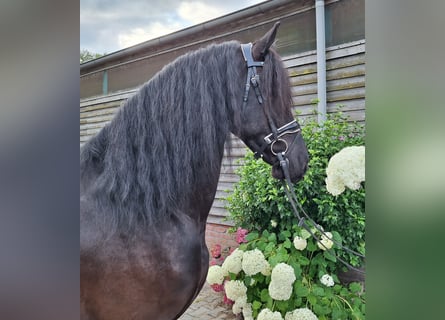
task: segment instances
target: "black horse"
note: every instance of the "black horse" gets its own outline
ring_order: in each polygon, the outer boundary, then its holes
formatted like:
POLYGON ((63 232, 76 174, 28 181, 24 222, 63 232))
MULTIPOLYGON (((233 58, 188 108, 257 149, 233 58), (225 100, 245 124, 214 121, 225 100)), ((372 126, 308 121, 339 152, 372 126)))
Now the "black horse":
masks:
POLYGON ((212 45, 180 57, 166 66, 121 107, 114 119, 84 145, 81 151, 81 210, 80 215, 81 319, 124 319, 169 320, 176 319, 185 311, 202 288, 208 269, 208 250, 205 243, 206 220, 216 192, 225 142, 230 132, 236 135, 267 162, 271 164, 273 177, 283 179, 276 154, 285 154, 288 159, 291 179, 297 181, 302 178, 307 168, 308 156, 307 150, 291 111, 292 103, 288 74, 276 52, 270 46, 274 42, 278 24, 253 44, 242 45, 235 41, 212 45))

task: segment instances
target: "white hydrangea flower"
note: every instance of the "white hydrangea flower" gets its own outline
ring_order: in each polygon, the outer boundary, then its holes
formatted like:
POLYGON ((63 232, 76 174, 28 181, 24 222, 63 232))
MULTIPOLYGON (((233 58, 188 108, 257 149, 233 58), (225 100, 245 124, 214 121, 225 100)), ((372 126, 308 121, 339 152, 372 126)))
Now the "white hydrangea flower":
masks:
POLYGON ((268 264, 267 260, 265 258, 263 253, 258 249, 253 249, 255 250, 246 251, 244 252, 242 260, 242 269, 246 274, 247 275, 254 275, 263 271, 267 268, 268 264))
POLYGON ((295 311, 288 312, 286 313, 285 318, 284 320, 318 320, 317 316, 309 309, 307 308, 300 308, 298 309, 293 310, 295 311))
POLYGON ((283 284, 292 285, 296 279, 295 273, 293 267, 285 263, 279 263, 273 268, 271 276, 271 280, 275 282, 283 284))
POLYGON ((252 304, 250 303, 246 303, 246 304, 243 308, 242 312, 244 320, 254 320, 253 317, 252 304))
POLYGON ((271 275, 272 268, 271 267, 269 263, 267 263, 267 265, 265 269, 261 271, 261 273, 262 275, 267 276, 271 275))
POLYGON ((289 300, 292 294, 293 288, 291 285, 280 285, 274 282, 271 282, 268 288, 270 296, 275 300, 284 301, 289 300))
POLYGON ((266 308, 262 310, 261 311, 258 315, 257 320, 283 320, 282 316, 281 315, 278 311, 274 312, 273 312, 267 308, 266 308))
POLYGON ((326 170, 327 177, 325 181, 328 192, 335 196, 341 194, 347 186, 349 189, 356 190, 360 188, 360 183, 365 180, 365 146, 352 146, 350 147, 346 147, 331 157, 326 170))
POLYGON ((320 249, 324 251, 325 250, 331 249, 333 245, 333 241, 330 239, 333 239, 332 233, 330 232, 324 232, 321 236, 320 241, 317 241, 317 245, 320 249))
POLYGON ((216 265, 212 265, 214 266, 210 266, 208 272, 206 280, 211 285, 216 284, 221 285, 223 282, 226 275, 227 275, 220 266, 216 265))
POLYGON ((293 241, 294 247, 298 250, 304 250, 307 246, 307 240, 299 236, 295 236, 295 237, 293 241))
POLYGON ((270 296, 275 300, 279 300, 284 301, 289 299, 292 294, 293 287, 292 286, 296 278, 294 270, 291 266, 284 263, 278 263, 273 269, 271 275, 271 281, 268 288, 270 296))
POLYGON ((240 297, 234 302, 234 303, 232 307, 232 311, 234 314, 238 314, 242 312, 242 310, 246 307, 247 303, 247 296, 245 295, 240 297))
POLYGON ((273 227, 277 227, 277 222, 276 221, 272 219, 270 222, 271 226, 273 227))
POLYGON ((223 271, 227 274, 230 272, 236 274, 238 274, 242 269, 242 264, 241 264, 244 252, 241 250, 237 248, 225 259, 222 265, 222 267, 223 271))
POLYGON ((340 179, 336 178, 334 178, 334 176, 330 175, 332 176, 328 176, 325 180, 327 191, 331 194, 335 196, 339 195, 345 191, 345 186, 340 179))
POLYGON ((238 280, 232 280, 226 282, 224 287, 226 295, 230 300, 235 301, 240 298, 242 298, 246 296, 247 288, 242 281, 238 280))
POLYGON ((334 282, 333 278, 329 275, 328 274, 325 274, 320 278, 320 282, 324 285, 328 287, 330 287, 334 286, 334 282))

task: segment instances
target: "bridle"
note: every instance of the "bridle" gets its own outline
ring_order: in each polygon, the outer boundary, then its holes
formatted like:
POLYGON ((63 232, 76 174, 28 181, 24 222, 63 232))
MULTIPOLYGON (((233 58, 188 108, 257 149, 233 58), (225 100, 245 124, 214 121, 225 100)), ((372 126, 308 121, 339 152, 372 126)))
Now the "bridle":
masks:
MULTIPOLYGON (((263 111, 267 118, 271 133, 265 136, 260 146, 253 140, 249 141, 251 149, 253 149, 255 158, 264 158, 266 147, 270 146, 271 153, 277 157, 285 178, 283 185, 286 195, 299 222, 298 225, 305 228, 311 235, 316 240, 324 246, 324 245, 314 233, 306 221, 310 221, 317 231, 326 236, 322 227, 309 217, 300 204, 294 190, 289 171, 289 162, 286 156, 289 148, 288 143, 282 137, 288 134, 293 134, 298 135, 302 131, 295 119, 277 129, 276 125, 270 115, 264 107, 264 100, 259 85, 259 76, 255 67, 263 67, 264 61, 255 61, 252 52, 252 43, 246 44, 241 44, 242 53, 248 69, 243 100, 243 111, 247 104, 250 87, 252 86, 259 104, 263 106, 263 111), (297 206, 303 212, 304 217, 300 216, 297 206)), ((337 246, 359 257, 365 258, 365 256, 344 246, 333 239, 331 239, 337 246)), ((331 252, 333 256, 349 268, 361 273, 363 273, 362 270, 355 268, 339 257, 335 253, 331 252)), ((325 250, 329 250, 325 245, 325 250)))
POLYGON ((269 145, 271 153, 279 158, 279 154, 284 158, 289 148, 288 143, 282 137, 288 134, 294 134, 296 135, 302 131, 297 121, 293 120, 279 128, 278 129, 270 115, 264 107, 264 100, 259 85, 259 76, 256 67, 262 67, 265 63, 262 61, 255 61, 252 52, 252 43, 248 43, 246 44, 241 44, 242 53, 247 66, 247 77, 245 85, 245 89, 243 99, 243 108, 244 110, 247 104, 250 87, 253 87, 258 103, 263 106, 263 110, 267 118, 271 133, 264 137, 260 146, 253 140, 249 142, 254 152, 255 158, 264 158, 264 152, 269 145))

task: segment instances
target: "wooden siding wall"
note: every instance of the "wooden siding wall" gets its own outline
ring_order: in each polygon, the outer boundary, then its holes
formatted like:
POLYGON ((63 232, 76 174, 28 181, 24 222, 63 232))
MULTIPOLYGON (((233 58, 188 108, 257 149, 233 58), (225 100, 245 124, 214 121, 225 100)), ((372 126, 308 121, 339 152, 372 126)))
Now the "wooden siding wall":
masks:
MULTIPOLYGON (((341 105, 343 113, 353 121, 364 123, 365 119, 365 40, 355 42, 333 47, 327 49, 327 107, 328 113, 336 112, 341 105)), ((284 62, 289 71, 293 94, 294 108, 299 114, 298 119, 302 122, 309 117, 314 117, 312 112, 316 107, 317 91, 316 52, 312 51, 293 56, 285 57, 284 62)), ((105 124, 110 121, 122 102, 137 91, 136 89, 101 97, 82 100, 80 104, 80 146, 100 130, 105 124)), ((229 158, 226 153, 222 165, 219 183, 217 189, 216 196, 207 222, 230 225, 230 221, 223 221, 227 215, 224 199, 233 186, 239 179, 235 172, 240 165, 238 160, 245 155, 246 147, 240 140, 231 135, 232 147, 229 158)))
MULTIPOLYGON (((353 120, 364 124, 365 118, 365 40, 354 42, 333 47, 327 49, 326 55, 327 103, 327 113, 336 112, 340 106, 344 114, 348 116, 352 122, 353 120)), ((303 119, 309 117, 316 106, 317 92, 317 75, 316 52, 315 50, 283 59, 285 65, 288 69, 290 75, 295 108, 299 113, 299 119, 303 119)))

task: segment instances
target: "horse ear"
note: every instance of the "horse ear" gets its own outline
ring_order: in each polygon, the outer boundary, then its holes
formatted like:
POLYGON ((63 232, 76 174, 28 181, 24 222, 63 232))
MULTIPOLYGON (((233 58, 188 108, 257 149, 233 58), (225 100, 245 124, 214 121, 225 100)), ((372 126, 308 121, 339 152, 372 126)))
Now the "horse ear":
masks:
POLYGON ((255 41, 253 44, 252 50, 253 56, 255 60, 263 60, 267 53, 269 49, 275 40, 276 35, 278 27, 280 26, 280 22, 276 22, 272 28, 260 39, 255 41))

